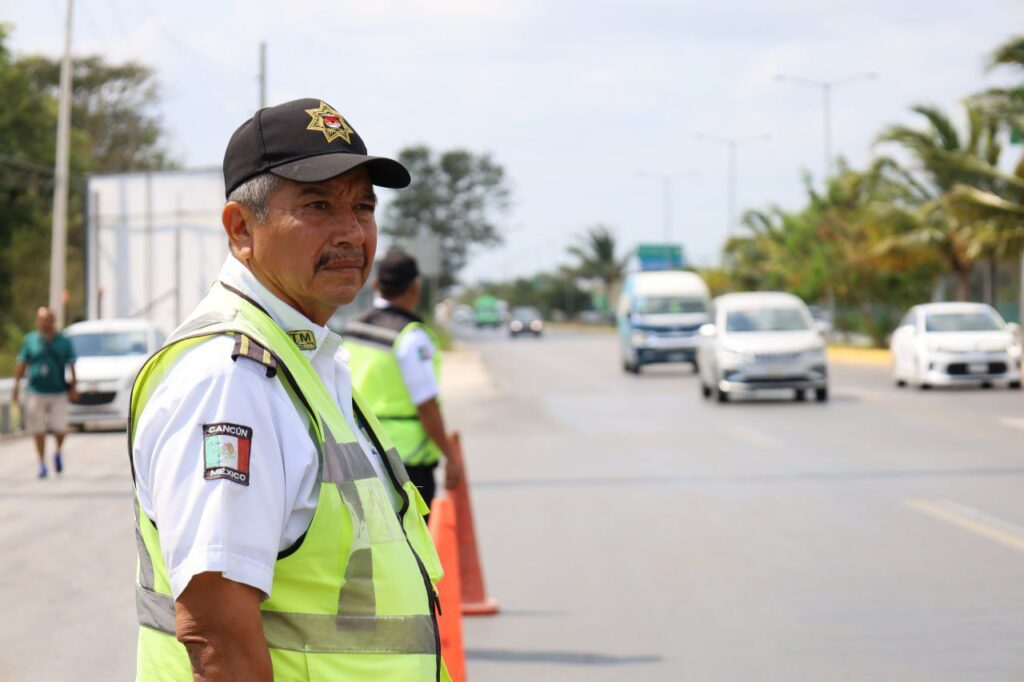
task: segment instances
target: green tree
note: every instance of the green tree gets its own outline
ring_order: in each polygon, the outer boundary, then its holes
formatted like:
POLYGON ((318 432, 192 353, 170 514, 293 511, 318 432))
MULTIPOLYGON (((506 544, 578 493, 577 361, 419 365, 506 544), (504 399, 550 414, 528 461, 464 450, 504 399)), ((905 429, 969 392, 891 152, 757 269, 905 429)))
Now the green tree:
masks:
POLYGON ((570 268, 578 277, 600 280, 602 292, 610 306, 619 283, 623 280, 627 258, 617 254, 617 244, 615 234, 606 226, 598 224, 589 228, 581 235, 577 236, 576 243, 568 247, 567 252, 577 260, 570 268))
MULTIPOLYGON (((53 60, 39 56, 14 57, 7 47, 7 30, 0 26, 0 90, 4 95, 4 105, 0 109, 0 347, 9 349, 20 341, 20 333, 32 325, 35 308, 48 300, 50 242, 59 65, 53 60)), ((155 110, 159 103, 152 70, 137 64, 109 65, 101 57, 84 57, 74 63, 67 263, 67 283, 71 295, 66 318, 80 317, 84 311, 84 240, 85 180, 87 173, 164 168, 172 164, 163 146, 163 136, 155 110)), ((0 361, 0 374, 11 371, 9 355, 0 361)))
POLYGON ((835 322, 838 329, 866 333, 880 345, 904 308, 928 297, 937 268, 928 251, 894 243, 917 226, 910 211, 902 206, 908 199, 900 174, 883 162, 863 172, 851 169, 840 161, 838 173, 830 179, 825 193, 818 193, 806 176, 807 204, 800 211, 785 211, 775 206, 763 211, 749 211, 742 217, 746 233, 728 240, 723 252, 734 290, 782 290, 794 293, 810 303, 834 304, 838 315, 835 322))
POLYGON ((997 125, 978 105, 966 104, 967 128, 962 134, 943 111, 927 106, 917 106, 912 109, 926 119, 927 126, 922 129, 899 125, 889 126, 879 137, 879 142, 896 143, 910 153, 914 160, 913 172, 921 177, 920 181, 905 173, 906 186, 917 206, 916 214, 917 228, 900 238, 902 245, 917 245, 932 249, 942 257, 951 273, 958 279, 957 296, 961 301, 968 298, 971 272, 979 261, 997 254, 1000 242, 993 224, 980 224, 976 211, 966 210, 958 199, 959 187, 969 187, 989 191, 998 183, 994 176, 1001 152, 997 125))
POLYGON ((402 150, 397 158, 409 169, 412 179, 411 186, 399 192, 386 209, 382 229, 383 234, 400 239, 410 239, 424 233, 437 235, 441 239, 443 259, 442 288, 454 283, 473 249, 503 243, 495 219, 508 208, 510 193, 504 169, 487 154, 477 154, 464 150, 451 150, 437 154, 426 146, 413 146, 402 150))

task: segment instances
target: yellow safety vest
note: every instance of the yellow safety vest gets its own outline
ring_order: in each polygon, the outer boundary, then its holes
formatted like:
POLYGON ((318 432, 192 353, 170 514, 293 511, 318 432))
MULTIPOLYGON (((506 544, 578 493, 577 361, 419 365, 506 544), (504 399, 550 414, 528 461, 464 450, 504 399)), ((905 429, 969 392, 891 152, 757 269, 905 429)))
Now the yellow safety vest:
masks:
MULTIPOLYGON (((133 387, 129 423, 131 444, 138 419, 159 383, 189 349, 217 334, 235 335, 234 359, 242 355, 267 366, 268 380, 280 380, 297 408, 308 417, 309 431, 319 455, 319 499, 313 519, 303 539, 280 555, 275 566, 271 597, 260 607, 275 680, 330 682, 398 682, 450 680, 440 656, 434 585, 443 572, 422 516, 428 511, 384 431, 354 390, 354 406, 383 455, 394 491, 389 491, 376 474, 336 402, 297 346, 263 309, 240 293, 219 282, 185 323, 143 367, 133 387), (392 492, 402 501, 399 513, 394 512, 392 492)), ((135 511, 139 560, 136 596, 140 628, 138 645, 137 680, 190 682, 194 678, 185 648, 175 638, 175 610, 156 526, 144 515, 136 495, 135 511)))
POLYGON ((436 381, 440 381, 441 360, 438 340, 434 332, 415 316, 392 308, 371 311, 345 326, 343 345, 349 353, 353 387, 366 397, 369 406, 394 444, 404 463, 410 466, 428 466, 438 463, 442 453, 440 447, 428 436, 419 419, 417 411, 402 377, 396 351, 402 340, 415 329, 422 329, 429 337, 433 346, 432 367, 436 381))

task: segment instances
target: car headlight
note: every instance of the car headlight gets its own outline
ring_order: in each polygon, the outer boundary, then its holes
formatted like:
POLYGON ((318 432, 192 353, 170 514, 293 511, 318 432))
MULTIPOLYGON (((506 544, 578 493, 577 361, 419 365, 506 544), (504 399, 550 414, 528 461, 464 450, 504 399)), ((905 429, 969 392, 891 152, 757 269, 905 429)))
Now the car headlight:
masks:
POLYGON ((720 348, 718 354, 719 364, 725 366, 737 366, 747 364, 751 359, 748 354, 727 348, 720 348))
POLYGON ((537 332, 541 331, 543 327, 543 323, 539 320, 532 320, 529 325, 531 330, 537 332))
POLYGON ((634 331, 630 336, 631 343, 635 346, 643 346, 646 342, 646 335, 642 332, 634 331))
POLYGON ((1022 349, 1021 345, 1016 343, 1012 343, 1007 347, 1006 351, 1008 355, 1012 358, 1020 358, 1022 354, 1022 349))
POLYGON ((826 351, 824 347, 819 346, 817 347, 813 347, 805 351, 805 356, 808 361, 815 362, 824 362, 826 358, 826 351))
POLYGON ((510 323, 510 327, 512 331, 521 331, 523 328, 523 324, 519 320, 515 320, 510 323))

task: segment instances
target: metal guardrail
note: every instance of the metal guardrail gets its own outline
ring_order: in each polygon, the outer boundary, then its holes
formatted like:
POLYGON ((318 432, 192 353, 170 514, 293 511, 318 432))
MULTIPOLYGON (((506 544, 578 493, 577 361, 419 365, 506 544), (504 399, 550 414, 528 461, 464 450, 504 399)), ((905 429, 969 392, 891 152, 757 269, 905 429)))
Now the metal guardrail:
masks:
MULTIPOLYGON (((22 411, 20 405, 13 403, 12 399, 15 382, 13 378, 2 378, 0 382, 0 437, 20 432, 23 427, 22 411)), ((22 390, 24 391, 26 381, 22 380, 22 390)))

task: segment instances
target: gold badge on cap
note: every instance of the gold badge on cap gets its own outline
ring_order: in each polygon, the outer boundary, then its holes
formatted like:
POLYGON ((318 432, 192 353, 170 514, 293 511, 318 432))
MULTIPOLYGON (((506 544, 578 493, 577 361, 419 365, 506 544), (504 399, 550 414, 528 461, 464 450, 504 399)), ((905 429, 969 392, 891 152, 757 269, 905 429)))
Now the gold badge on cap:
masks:
POLYGON ((311 120, 306 129, 322 132, 329 143, 341 137, 346 143, 351 144, 351 137, 354 131, 340 114, 333 108, 321 101, 319 108, 304 110, 311 116, 311 120))

